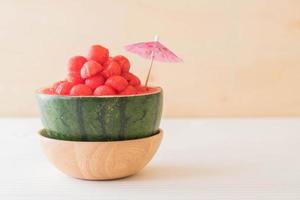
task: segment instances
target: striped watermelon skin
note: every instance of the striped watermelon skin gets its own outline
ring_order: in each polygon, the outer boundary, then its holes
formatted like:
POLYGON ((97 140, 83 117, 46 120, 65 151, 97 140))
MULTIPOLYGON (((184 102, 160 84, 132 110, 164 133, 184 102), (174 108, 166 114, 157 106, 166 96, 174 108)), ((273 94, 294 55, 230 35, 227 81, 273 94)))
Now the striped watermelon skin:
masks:
POLYGON ((157 92, 143 95, 127 96, 97 97, 79 97, 50 95, 38 93, 37 96, 39 106, 41 114, 42 123, 47 131, 49 137, 57 139, 80 141, 109 141, 135 139, 146 137, 156 134, 159 128, 161 118, 163 102, 163 93, 160 87, 157 92))

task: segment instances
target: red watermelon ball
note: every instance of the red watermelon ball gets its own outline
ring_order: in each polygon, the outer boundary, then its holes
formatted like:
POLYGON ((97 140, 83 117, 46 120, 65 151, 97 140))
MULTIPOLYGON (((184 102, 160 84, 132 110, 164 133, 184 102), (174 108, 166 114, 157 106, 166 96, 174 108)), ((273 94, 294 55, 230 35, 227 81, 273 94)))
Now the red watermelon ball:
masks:
POLYGON ((130 67, 130 63, 128 59, 124 56, 120 55, 113 57, 113 60, 117 62, 121 67, 122 69, 122 73, 130 72, 129 71, 130 67))
POLYGON ((124 77, 116 75, 110 77, 106 80, 105 85, 109 86, 118 91, 119 92, 123 91, 128 85, 128 82, 124 77))
POLYGON ((52 87, 54 90, 55 91, 57 89, 58 85, 64 82, 66 82, 66 80, 61 80, 63 81, 58 81, 53 84, 52 87))
POLYGON ((56 93, 60 95, 69 95, 70 93, 70 91, 73 86, 73 84, 69 82, 65 81, 61 83, 60 83, 55 90, 56 93))
POLYGON ((101 75, 98 75, 91 77, 85 80, 85 84, 92 89, 94 89, 98 87, 99 86, 104 85, 105 81, 105 78, 101 75))
POLYGON ((103 63, 104 70, 105 69, 106 69, 112 61, 112 59, 114 58, 110 57, 105 61, 107 62, 103 63))
POLYGON ((137 89, 131 85, 129 85, 119 94, 122 95, 130 95, 137 94, 137 89))
POLYGON ((137 87, 136 87, 138 95, 139 94, 147 93, 148 91, 147 87, 143 86, 139 86, 137 87))
POLYGON ((139 86, 141 83, 139 78, 135 75, 129 72, 123 74, 122 75, 129 83, 130 84, 133 86, 139 86))
POLYGON ((85 83, 84 82, 84 81, 81 77, 81 76, 80 72, 78 72, 72 71, 74 72, 70 72, 67 77, 68 82, 70 82, 74 84, 74 85, 79 84, 85 83))
POLYGON ((93 94, 93 90, 89 87, 86 85, 82 84, 78 84, 78 85, 73 86, 71 90, 70 91, 70 95, 75 96, 86 96, 91 95, 93 94))
POLYGON ((157 90, 157 88, 155 88, 147 87, 147 93, 150 93, 158 91, 157 90))
POLYGON ((99 63, 103 64, 107 61, 109 57, 109 53, 108 49, 100 45, 94 45, 92 46, 91 46, 89 50, 88 57, 89 60, 93 60, 99 63))
POLYGON ((97 96, 113 95, 116 95, 116 91, 112 88, 106 85, 104 85, 97 87, 94 91, 94 95, 97 96))
POLYGON ((103 75, 107 78, 114 75, 120 75, 121 73, 121 67, 117 62, 113 61, 111 61, 109 65, 107 67, 103 72, 103 75))
POLYGON ((68 71, 71 72, 80 72, 81 69, 85 62, 87 62, 87 59, 85 57, 81 56, 73 56, 75 57, 71 57, 68 62, 68 71))
POLYGON ((55 95, 55 92, 53 88, 45 88, 41 90, 40 89, 40 93, 53 95, 54 93, 55 95))
POLYGON ((86 62, 81 69, 81 77, 84 79, 91 77, 95 75, 103 70, 103 66, 95 61, 91 60, 87 62, 86 62))

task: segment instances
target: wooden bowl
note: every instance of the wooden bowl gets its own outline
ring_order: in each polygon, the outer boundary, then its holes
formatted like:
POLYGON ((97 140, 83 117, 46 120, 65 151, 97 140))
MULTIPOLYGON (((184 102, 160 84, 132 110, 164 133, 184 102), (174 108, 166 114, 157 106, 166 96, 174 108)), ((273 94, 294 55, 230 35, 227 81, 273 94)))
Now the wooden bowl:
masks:
POLYGON ((162 139, 163 132, 160 128, 159 133, 149 137, 138 139, 119 141, 96 142, 90 141, 69 141, 53 139, 46 136, 47 132, 43 128, 39 133, 41 144, 46 155, 49 160, 57 169, 70 176, 81 179, 92 180, 108 180, 122 178, 135 174, 143 168, 152 159, 158 148, 162 139))
POLYGON ((42 122, 47 132, 49 137, 56 139, 79 141, 115 141, 142 138, 156 134, 158 132, 161 119, 163 97, 163 93, 160 87, 149 88, 148 92, 143 94, 120 96, 121 95, 111 96, 67 96, 44 94, 38 91, 37 96, 42 122))

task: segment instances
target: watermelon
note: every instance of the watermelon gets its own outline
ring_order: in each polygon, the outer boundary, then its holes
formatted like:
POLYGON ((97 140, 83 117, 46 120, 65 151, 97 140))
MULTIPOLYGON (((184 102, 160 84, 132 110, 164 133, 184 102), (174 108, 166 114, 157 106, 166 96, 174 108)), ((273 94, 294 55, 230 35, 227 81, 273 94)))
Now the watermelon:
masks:
POLYGON ((80 141, 110 141, 134 139, 146 137, 156 134, 158 132, 162 113, 163 95, 161 88, 156 88, 150 93, 136 95, 110 96, 99 97, 95 96, 69 96, 51 95, 38 93, 37 97, 41 114, 42 122, 47 131, 49 137, 57 139, 80 141))
POLYGON ((104 85, 97 87, 94 91, 93 95, 98 96, 103 96, 112 95, 116 95, 117 93, 114 89, 108 86, 104 85))

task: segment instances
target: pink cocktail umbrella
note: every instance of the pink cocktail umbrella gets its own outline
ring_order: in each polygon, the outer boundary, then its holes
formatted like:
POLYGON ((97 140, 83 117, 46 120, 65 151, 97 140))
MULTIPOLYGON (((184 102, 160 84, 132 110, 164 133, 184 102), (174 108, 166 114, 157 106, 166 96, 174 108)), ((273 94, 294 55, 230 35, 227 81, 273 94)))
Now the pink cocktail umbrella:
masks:
POLYGON ((182 60, 166 47, 158 41, 158 36, 155 36, 155 37, 154 41, 137 43, 125 46, 125 49, 130 52, 138 55, 142 57, 147 59, 151 59, 150 67, 147 76, 145 84, 145 86, 147 86, 149 78, 153 63, 154 60, 162 62, 171 62, 175 63, 178 62, 182 62, 182 60))

